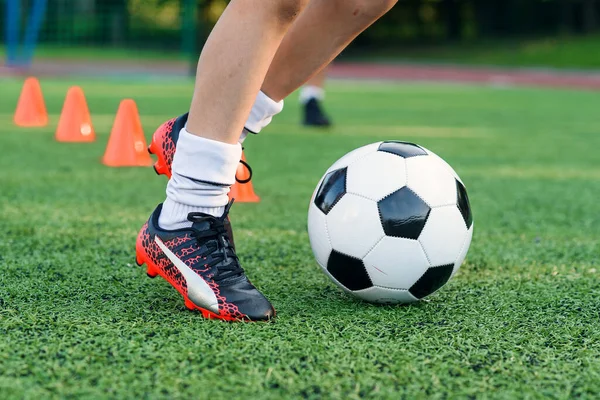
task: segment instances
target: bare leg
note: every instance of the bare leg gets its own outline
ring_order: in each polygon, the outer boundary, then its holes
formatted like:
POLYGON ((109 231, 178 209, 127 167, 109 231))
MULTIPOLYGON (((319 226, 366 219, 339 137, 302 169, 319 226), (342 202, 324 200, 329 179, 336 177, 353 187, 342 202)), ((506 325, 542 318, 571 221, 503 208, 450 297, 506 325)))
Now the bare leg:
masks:
POLYGON ((262 91, 275 101, 282 100, 298 88, 327 65, 358 35, 383 15, 395 4, 397 0, 312 0, 290 29, 281 44, 272 62, 262 87, 262 91))
POLYGON ((213 30, 201 54, 198 65, 196 83, 188 124, 188 132, 205 138, 232 144, 237 143, 246 119, 274 56, 285 34, 306 3, 306 0, 233 0, 229 5, 213 30))

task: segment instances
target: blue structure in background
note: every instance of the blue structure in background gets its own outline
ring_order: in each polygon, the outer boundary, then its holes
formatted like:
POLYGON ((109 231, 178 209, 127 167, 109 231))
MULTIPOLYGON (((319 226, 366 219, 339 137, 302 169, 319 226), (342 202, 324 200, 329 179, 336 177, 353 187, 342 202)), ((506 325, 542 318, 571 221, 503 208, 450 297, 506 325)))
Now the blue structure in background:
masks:
POLYGON ((7 66, 29 66, 33 60, 33 56, 38 39, 40 29, 42 25, 47 5, 47 0, 34 0, 32 4, 30 13, 25 30, 22 53, 19 53, 19 42, 21 11, 21 0, 6 0, 6 19, 5 23, 6 53, 6 62, 7 66))
POLYGON ((17 64, 18 52, 19 21, 20 11, 20 0, 6 0, 5 24, 6 56, 6 65, 11 66, 17 64))

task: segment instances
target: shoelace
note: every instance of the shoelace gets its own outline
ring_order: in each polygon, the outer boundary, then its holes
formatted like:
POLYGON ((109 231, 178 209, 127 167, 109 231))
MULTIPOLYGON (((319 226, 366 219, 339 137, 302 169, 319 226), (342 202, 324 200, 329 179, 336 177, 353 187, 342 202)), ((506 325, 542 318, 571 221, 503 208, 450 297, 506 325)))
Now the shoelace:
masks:
POLYGON ((200 222, 209 222, 210 228, 202 231, 196 230, 194 235, 199 242, 204 242, 206 239, 215 238, 206 242, 207 250, 204 256, 210 260, 205 266, 211 268, 216 266, 217 270, 212 279, 217 282, 222 281, 228 278, 241 275, 244 271, 239 262, 232 245, 227 235, 227 231, 225 227, 225 222, 233 202, 233 199, 226 207, 222 217, 217 217, 195 212, 188 214, 188 220, 193 223, 200 222))

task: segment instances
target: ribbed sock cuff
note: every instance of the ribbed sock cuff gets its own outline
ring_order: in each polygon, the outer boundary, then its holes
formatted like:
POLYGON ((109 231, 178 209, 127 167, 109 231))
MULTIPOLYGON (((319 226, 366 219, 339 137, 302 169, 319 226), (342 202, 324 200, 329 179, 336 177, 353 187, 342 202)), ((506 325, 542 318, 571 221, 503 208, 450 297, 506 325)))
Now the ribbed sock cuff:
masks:
POLYGON ((284 101, 277 102, 268 97, 266 94, 260 91, 256 98, 245 126, 246 129, 253 133, 258 133, 269 124, 274 116, 282 111, 284 106, 284 101))
POLYGON ((171 230, 187 228, 192 226, 192 222, 187 219, 188 214, 192 212, 200 212, 218 217, 222 216, 226 206, 218 207, 200 207, 192 206, 175 202, 167 198, 163 205, 159 219, 159 225, 162 229, 171 230))

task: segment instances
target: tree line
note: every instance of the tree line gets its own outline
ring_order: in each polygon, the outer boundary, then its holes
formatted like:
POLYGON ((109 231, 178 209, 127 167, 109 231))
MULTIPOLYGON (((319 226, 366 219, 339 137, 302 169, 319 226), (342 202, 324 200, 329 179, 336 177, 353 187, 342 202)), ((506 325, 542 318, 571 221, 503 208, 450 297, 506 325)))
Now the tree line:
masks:
MULTIPOLYGON (((440 43, 483 39, 592 33, 598 31, 600 18, 600 0, 400 0, 393 9, 358 39, 356 46, 386 46, 407 43, 440 43)), ((52 42, 87 43, 123 45, 142 44, 155 47, 172 46, 173 40, 179 40, 192 25, 200 44, 216 18, 215 11, 224 8, 226 0, 48 0, 47 13, 41 35, 41 41, 52 42), (168 12, 178 17, 159 24, 153 23, 152 19, 161 17, 168 12), (196 10, 190 14, 182 10, 196 10)), ((22 0, 24 11, 32 0, 22 0)), ((4 12, 4 0, 0 0, 0 13, 4 12)))

